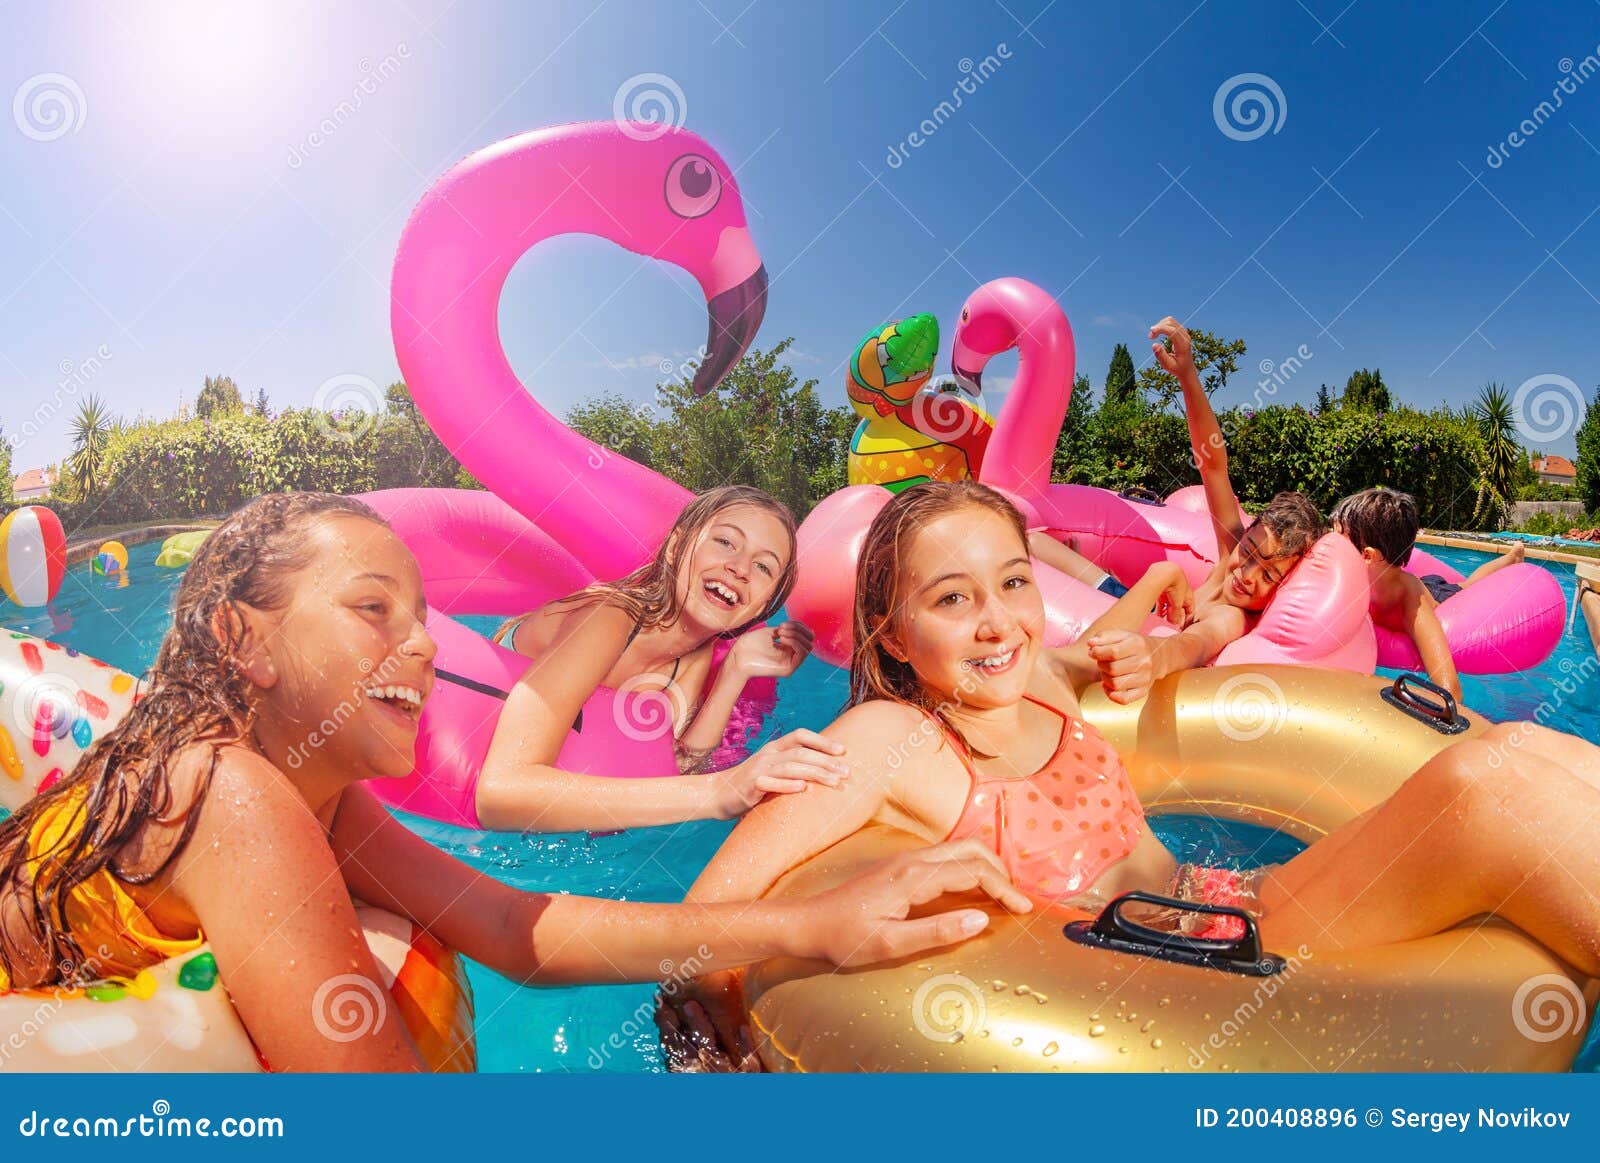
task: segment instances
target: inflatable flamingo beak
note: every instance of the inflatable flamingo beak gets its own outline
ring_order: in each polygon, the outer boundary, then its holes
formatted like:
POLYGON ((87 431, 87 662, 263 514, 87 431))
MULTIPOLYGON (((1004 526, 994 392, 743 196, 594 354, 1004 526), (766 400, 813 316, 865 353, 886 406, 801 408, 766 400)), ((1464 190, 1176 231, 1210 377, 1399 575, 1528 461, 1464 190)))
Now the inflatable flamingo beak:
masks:
POLYGON ((745 354, 760 327, 766 309, 768 280, 764 265, 760 265, 748 278, 708 300, 709 332, 705 349, 706 353, 694 378, 692 389, 696 396, 702 396, 716 386, 745 354))

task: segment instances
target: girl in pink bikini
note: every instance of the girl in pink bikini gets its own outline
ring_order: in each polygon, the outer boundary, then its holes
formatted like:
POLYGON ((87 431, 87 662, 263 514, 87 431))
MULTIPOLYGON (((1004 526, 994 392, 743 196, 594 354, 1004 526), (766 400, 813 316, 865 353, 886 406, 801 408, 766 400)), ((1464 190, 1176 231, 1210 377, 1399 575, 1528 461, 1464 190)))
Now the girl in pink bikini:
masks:
MULTIPOLYGON (((784 872, 870 823, 888 824, 936 842, 974 837, 998 855, 1016 885, 1041 905, 1097 910, 1120 893, 1144 889, 1189 902, 1243 907, 1259 918, 1264 945, 1322 950, 1378 945, 1438 932, 1474 915, 1494 913, 1510 920, 1586 973, 1600 973, 1600 858, 1579 821, 1600 819, 1600 747, 1529 724, 1505 725, 1450 747, 1421 768, 1389 799, 1280 866, 1241 873, 1182 864, 1151 834, 1118 753, 1079 714, 1078 693, 1099 680, 1124 702, 1148 689, 1150 661, 1128 641, 1171 578, 1147 575, 1077 645, 1046 649, 1043 605, 1031 575, 1023 517, 1002 496, 975 481, 921 486, 899 494, 878 514, 863 545, 857 583, 849 707, 823 734, 849 748, 853 778, 840 788, 816 787, 760 805, 735 830, 686 897, 697 902, 757 898, 784 872)), ((724 975, 697 988, 726 1046, 741 1057, 735 977, 724 975)), ((1226 937, 1239 919, 1180 912, 1172 923, 1195 936, 1226 937)), ((702 1051, 702 1065, 727 1066, 702 1051)))

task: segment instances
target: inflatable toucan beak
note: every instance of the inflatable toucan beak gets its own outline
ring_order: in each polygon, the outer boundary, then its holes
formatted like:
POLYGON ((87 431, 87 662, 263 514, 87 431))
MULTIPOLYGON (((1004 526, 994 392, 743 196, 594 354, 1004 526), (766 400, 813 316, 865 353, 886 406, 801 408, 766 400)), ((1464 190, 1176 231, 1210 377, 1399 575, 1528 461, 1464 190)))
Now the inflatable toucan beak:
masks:
POLYGON ((691 387, 697 396, 704 395, 719 383, 746 352, 760 327, 766 309, 768 277, 763 264, 747 278, 708 300, 709 332, 704 355, 691 387))

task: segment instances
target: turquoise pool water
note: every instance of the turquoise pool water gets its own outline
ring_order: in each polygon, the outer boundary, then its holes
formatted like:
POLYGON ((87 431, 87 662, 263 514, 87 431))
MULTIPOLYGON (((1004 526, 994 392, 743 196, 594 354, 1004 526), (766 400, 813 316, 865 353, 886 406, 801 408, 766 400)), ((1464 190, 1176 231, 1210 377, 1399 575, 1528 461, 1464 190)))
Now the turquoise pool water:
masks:
MULTIPOLYGON (((436 846, 518 888, 646 901, 678 900, 730 829, 729 823, 709 821, 608 835, 515 835, 469 832, 403 814, 406 825, 436 846)), ((496 1071, 656 1071, 661 1069, 647 986, 518 988, 474 964, 469 969, 476 995, 481 1069, 496 1071)), ((60 594, 47 610, 21 610, 0 600, 0 627, 23 630, 60 642, 135 673, 150 665, 171 619, 171 602, 180 574, 153 566, 157 544, 136 545, 130 553, 129 586, 110 589, 83 564, 70 570, 60 594)), ((1551 709, 1544 721, 1595 740, 1600 716, 1600 677, 1583 627, 1579 624, 1541 668, 1519 675, 1464 679, 1467 705, 1497 719, 1532 716, 1542 704, 1551 709), (1575 691, 1556 700, 1563 681, 1575 691)), ((1286 860, 1299 847, 1285 836, 1193 818, 1168 817, 1155 822, 1156 833, 1185 858, 1241 865, 1286 860)), ((800 726, 821 727, 835 714, 847 694, 843 673, 811 659, 781 688, 778 704, 755 743, 800 726)), ((1484 558, 1466 551, 1441 549, 1437 554, 1466 573, 1484 558)), ((1600 1070, 1600 1031, 1593 1030, 1580 1069, 1600 1070)), ((1571 567, 1550 566, 1571 599, 1574 586, 1571 567)), ((479 629, 492 628, 493 620, 465 619, 479 629)))

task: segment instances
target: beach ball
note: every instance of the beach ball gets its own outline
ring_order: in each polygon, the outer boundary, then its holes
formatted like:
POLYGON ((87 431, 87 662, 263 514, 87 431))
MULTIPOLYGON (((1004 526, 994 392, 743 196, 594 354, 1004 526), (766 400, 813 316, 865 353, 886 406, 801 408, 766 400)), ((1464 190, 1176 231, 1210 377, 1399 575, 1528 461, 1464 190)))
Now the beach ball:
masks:
POLYGON ((128 561, 128 551, 120 542, 113 540, 102 544, 98 549, 92 563, 92 569, 95 574, 114 578, 125 573, 128 561))
POLYGON ((66 543, 63 528, 58 518, 50 509, 40 506, 26 506, 8 514, 0 524, 0 587, 11 600, 24 607, 44 606, 54 598, 60 587, 66 571, 66 543))

